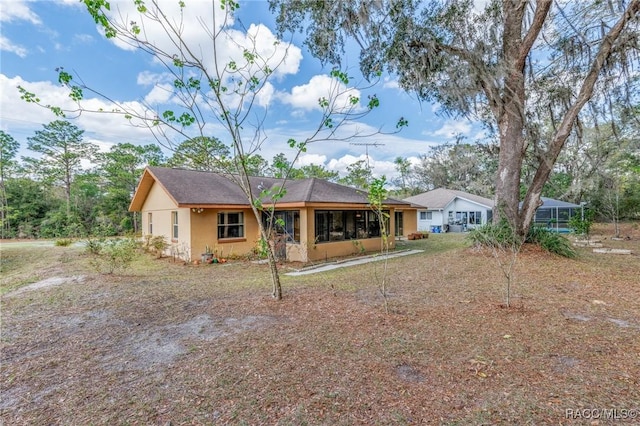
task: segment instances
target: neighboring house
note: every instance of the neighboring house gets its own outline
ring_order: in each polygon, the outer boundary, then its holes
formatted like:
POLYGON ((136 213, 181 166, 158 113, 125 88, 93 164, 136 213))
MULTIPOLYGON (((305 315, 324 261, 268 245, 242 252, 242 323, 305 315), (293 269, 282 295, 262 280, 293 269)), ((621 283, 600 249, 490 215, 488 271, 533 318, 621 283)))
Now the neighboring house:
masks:
POLYGON ((535 225, 540 226, 544 226, 557 232, 570 232, 568 224, 571 217, 577 214, 583 214, 583 206, 545 197, 541 197, 542 204, 536 211, 534 222, 535 225))
POLYGON ((439 188, 415 196, 409 197, 404 200, 418 205, 427 206, 427 209, 418 209, 417 227, 419 231, 444 232, 450 231, 455 232, 461 232, 487 223, 492 220, 492 209, 494 204, 493 200, 461 191, 439 188))
MULTIPOLYGON (((249 254, 260 245, 259 227, 246 196, 238 185, 221 174, 159 167, 146 167, 128 210, 142 212, 143 235, 164 236, 171 245, 186 258, 199 259, 207 245, 224 256, 249 254)), ((286 194, 275 206, 275 216, 283 221, 276 231, 276 254, 281 259, 304 262, 357 253, 362 250, 375 251, 381 249, 380 223, 370 206, 365 192, 316 178, 286 181, 286 194)), ((403 236, 416 232, 417 206, 405 201, 388 198, 384 203, 389 214, 390 248, 395 246, 395 236, 403 236)), ((283 183, 281 179, 263 177, 250 177, 254 195, 283 183)))

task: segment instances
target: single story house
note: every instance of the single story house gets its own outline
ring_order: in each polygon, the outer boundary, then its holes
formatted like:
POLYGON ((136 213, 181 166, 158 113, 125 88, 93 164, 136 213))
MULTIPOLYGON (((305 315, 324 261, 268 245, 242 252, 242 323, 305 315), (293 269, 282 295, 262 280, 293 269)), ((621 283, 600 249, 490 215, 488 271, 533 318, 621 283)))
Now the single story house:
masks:
POLYGON ((569 228, 568 223, 571 217, 577 214, 582 215, 584 206, 546 197, 541 197, 542 204, 536 211, 534 222, 535 226, 544 226, 557 232, 569 232, 569 228))
MULTIPOLYGON (((248 254, 258 247, 260 239, 258 223, 245 194, 235 182, 222 174, 160 167, 148 167, 144 170, 128 210, 141 212, 143 235, 162 236, 186 259, 199 259, 207 246, 223 256, 248 254)), ((286 181, 286 194, 276 203, 275 216, 279 221, 274 238, 279 259, 307 262, 366 251, 381 250, 380 224, 368 201, 366 192, 315 178, 286 181)), ((410 202, 388 198, 383 203, 389 214, 388 225, 390 246, 395 247, 395 236, 405 236, 416 232, 417 212, 418 207, 410 202)), ((258 195, 263 190, 283 185, 281 179, 265 177, 251 177, 250 182, 253 192, 258 195)))
POLYGON ((495 201, 461 191, 441 188, 415 195, 404 200, 417 205, 428 206, 418 210, 417 225, 418 231, 445 232, 462 232, 487 223, 492 220, 492 211, 495 201))

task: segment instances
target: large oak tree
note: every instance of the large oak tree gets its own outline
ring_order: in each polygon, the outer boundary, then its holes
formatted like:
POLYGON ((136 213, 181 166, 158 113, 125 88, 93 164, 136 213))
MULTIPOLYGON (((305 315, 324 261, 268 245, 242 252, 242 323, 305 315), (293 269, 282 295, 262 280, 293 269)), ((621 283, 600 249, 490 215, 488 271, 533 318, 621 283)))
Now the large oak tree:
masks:
POLYGON ((383 70, 397 74, 401 88, 416 93, 421 100, 437 102, 446 113, 480 119, 496 132, 500 144, 498 169, 495 179, 496 221, 505 218, 518 233, 525 234, 532 223, 542 190, 566 141, 582 119, 594 124, 611 110, 611 105, 632 101, 637 94, 633 87, 637 82, 640 0, 602 1, 490 0, 481 11, 471 0, 430 1, 406 0, 358 1, 271 0, 271 7, 277 14, 278 24, 282 30, 306 30, 308 47, 314 55, 333 63, 341 63, 348 40, 354 40, 360 46, 360 64, 364 75, 375 75, 383 70), (521 205, 522 161, 530 144, 536 144, 536 168, 521 205))

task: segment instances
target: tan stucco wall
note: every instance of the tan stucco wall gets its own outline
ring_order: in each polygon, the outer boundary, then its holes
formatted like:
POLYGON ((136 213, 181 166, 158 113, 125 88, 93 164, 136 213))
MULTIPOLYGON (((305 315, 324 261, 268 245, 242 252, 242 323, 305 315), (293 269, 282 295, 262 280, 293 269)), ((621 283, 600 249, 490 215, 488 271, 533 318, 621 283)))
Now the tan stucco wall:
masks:
POLYGON ((205 247, 209 245, 211 249, 216 251, 218 255, 224 257, 248 254, 255 248, 259 240, 259 231, 258 224, 251 209, 206 209, 201 213, 197 213, 191 212, 192 233, 191 236, 192 260, 200 259, 201 255, 205 251, 205 247), (218 222, 218 212, 242 212, 244 215, 244 237, 229 239, 222 239, 218 240, 217 236, 218 222))
POLYGON ((403 210, 403 231, 402 235, 407 236, 410 234, 418 232, 417 227, 418 222, 417 220, 418 214, 417 210, 403 210))
MULTIPOLYGON (((329 259, 329 258, 341 256, 346 256, 360 253, 360 246, 355 246, 354 241, 358 241, 364 248, 365 252, 379 252, 381 249, 381 238, 366 238, 368 239, 352 240, 348 240, 336 242, 325 242, 312 245, 308 252, 308 260, 313 261, 329 259)), ((393 237, 389 238, 390 249, 395 247, 395 241, 393 237)))

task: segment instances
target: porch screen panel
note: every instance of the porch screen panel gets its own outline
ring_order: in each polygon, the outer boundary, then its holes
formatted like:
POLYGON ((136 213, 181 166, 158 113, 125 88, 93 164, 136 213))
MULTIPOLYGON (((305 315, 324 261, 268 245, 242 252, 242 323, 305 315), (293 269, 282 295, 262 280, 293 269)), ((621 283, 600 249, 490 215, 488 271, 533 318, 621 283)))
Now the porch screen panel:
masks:
POLYGON ((369 211, 368 213, 367 211, 368 217, 367 216, 368 226, 368 236, 371 237, 379 237, 380 235, 380 224, 378 220, 378 217, 375 212, 371 211, 369 211))
POLYGON ((344 240, 344 212, 340 211, 329 211, 330 235, 330 241, 337 241, 344 240))
POLYGON ((356 233, 355 238, 360 239, 367 238, 366 211, 355 211, 355 223, 356 233))
MULTIPOLYGON (((294 211, 275 211, 273 215, 273 220, 272 229, 277 234, 284 235, 289 242, 300 242, 300 213, 298 209, 294 211)), ((269 226, 269 216, 265 213, 263 216, 263 222, 266 228, 269 226)))
MULTIPOLYGON (((341 241, 355 239, 375 238, 380 236, 380 224, 377 216, 373 211, 341 210, 334 211, 315 211, 315 238, 317 242, 341 241)), ((390 231, 389 227, 390 221, 388 217, 385 220, 386 229, 390 231)), ((389 216, 389 211, 385 211, 385 215, 389 216)))
POLYGON ((315 215, 315 234, 317 242, 324 242, 329 241, 329 212, 325 211, 317 211, 315 215))

